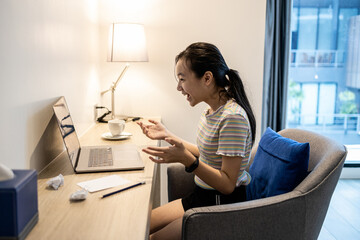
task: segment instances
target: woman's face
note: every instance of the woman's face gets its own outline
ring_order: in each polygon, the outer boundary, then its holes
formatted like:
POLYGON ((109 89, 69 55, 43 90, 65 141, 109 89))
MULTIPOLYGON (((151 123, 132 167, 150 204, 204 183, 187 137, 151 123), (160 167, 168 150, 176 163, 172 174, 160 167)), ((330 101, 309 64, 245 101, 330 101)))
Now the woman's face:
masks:
POLYGON ((178 81, 177 90, 181 92, 184 95, 191 106, 194 106, 204 100, 204 91, 202 91, 203 87, 201 77, 200 79, 196 77, 195 73, 188 68, 186 63, 187 62, 182 59, 181 59, 176 63, 175 70, 176 77, 178 81))

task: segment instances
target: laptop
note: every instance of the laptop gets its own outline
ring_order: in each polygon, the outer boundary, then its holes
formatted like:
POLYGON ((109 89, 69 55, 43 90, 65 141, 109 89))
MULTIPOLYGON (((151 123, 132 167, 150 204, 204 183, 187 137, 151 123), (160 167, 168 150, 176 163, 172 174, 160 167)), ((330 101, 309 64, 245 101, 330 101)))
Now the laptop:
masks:
POLYGON ((108 171, 133 170, 144 169, 144 164, 141 158, 137 146, 132 144, 124 144, 104 146, 85 146, 81 147, 79 139, 76 132, 65 98, 61 97, 53 106, 53 110, 55 114, 61 135, 68 155, 74 170, 77 173, 101 172, 108 171))

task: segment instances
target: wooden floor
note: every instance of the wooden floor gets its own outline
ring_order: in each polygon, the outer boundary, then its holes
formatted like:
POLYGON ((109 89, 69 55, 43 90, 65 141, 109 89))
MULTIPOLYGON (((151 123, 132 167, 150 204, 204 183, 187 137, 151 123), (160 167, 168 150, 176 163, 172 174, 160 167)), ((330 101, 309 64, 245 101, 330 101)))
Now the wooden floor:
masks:
POLYGON ((360 240, 360 179, 353 180, 351 179, 341 179, 338 183, 334 193, 332 197, 330 205, 321 231, 318 240, 360 240))

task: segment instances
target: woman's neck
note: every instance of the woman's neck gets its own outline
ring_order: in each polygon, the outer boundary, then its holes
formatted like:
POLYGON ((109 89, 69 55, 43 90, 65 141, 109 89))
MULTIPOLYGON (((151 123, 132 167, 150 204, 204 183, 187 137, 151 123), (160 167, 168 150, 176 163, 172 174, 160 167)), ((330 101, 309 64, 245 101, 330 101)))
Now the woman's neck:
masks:
POLYGON ((217 93, 217 97, 209 99, 206 103, 210 106, 208 113, 211 114, 221 107, 221 106, 225 105, 229 98, 226 97, 221 95, 222 94, 217 93))

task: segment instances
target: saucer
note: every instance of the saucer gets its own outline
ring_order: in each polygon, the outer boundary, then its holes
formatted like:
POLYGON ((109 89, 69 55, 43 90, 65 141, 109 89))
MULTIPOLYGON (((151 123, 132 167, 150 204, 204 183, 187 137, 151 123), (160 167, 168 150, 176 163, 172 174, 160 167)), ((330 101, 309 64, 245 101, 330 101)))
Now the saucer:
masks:
POLYGON ((123 132, 119 135, 117 136, 113 136, 110 132, 106 132, 106 133, 101 134, 102 138, 109 140, 120 140, 130 138, 128 137, 132 136, 132 134, 127 132, 123 132))

